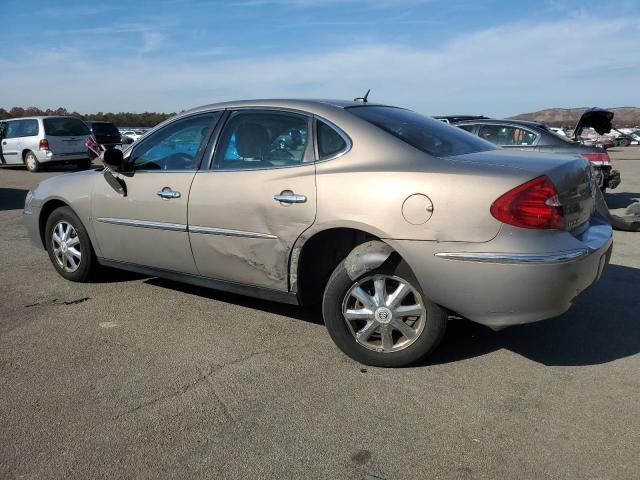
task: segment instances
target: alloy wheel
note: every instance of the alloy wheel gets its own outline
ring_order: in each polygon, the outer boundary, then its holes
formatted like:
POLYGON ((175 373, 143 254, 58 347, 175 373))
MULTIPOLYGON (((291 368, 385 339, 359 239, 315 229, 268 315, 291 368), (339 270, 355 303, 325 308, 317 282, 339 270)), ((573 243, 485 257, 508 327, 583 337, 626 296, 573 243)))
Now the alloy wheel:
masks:
POLYGON ((344 299, 342 307, 342 313, 349 330, 358 344, 369 349, 385 353, 398 351, 408 347, 416 341, 424 330, 426 320, 426 309, 419 293, 409 282, 399 277, 390 275, 373 275, 356 282, 349 290, 344 299))
POLYGON ((62 220, 55 225, 52 231, 52 247, 54 255, 59 266, 66 272, 75 272, 80 265, 82 257, 80 239, 76 230, 69 222, 62 220))

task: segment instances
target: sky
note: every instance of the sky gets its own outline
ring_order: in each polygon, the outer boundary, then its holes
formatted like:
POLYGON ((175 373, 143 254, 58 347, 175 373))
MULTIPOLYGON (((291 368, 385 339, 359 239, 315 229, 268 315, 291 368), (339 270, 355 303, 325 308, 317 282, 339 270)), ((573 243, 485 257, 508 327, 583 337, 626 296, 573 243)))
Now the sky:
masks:
POLYGON ((506 116, 552 107, 615 106, 640 106, 640 0, 542 0, 532 1, 496 0, 131 0, 124 1, 0 0, 0 107, 65 108, 82 113, 117 111, 156 111, 173 112, 220 101, 255 98, 324 98, 353 99, 371 89, 370 100, 410 108, 425 114, 478 114, 506 116))

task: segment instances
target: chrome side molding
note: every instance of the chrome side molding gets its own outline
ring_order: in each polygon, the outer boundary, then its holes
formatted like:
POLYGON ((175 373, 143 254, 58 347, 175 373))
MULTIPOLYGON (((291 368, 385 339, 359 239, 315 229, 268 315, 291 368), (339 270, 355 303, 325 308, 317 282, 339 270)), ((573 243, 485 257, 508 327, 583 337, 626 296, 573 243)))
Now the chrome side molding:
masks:
POLYGON ((257 232, 245 231, 229 229, 218 228, 198 226, 189 226, 187 230, 191 233, 218 235, 240 237, 266 239, 277 239, 278 237, 274 235, 257 232))
POLYGON ((547 254, 532 255, 528 254, 507 254, 476 252, 472 253, 464 252, 455 252, 435 253, 436 257, 454 260, 475 262, 513 264, 551 264, 568 262, 588 255, 591 251, 585 248, 563 252, 547 254))
POLYGON ((187 232, 187 225, 180 224, 147 221, 139 220, 123 219, 106 217, 95 218, 97 222, 126 226, 155 229, 175 231, 187 232))

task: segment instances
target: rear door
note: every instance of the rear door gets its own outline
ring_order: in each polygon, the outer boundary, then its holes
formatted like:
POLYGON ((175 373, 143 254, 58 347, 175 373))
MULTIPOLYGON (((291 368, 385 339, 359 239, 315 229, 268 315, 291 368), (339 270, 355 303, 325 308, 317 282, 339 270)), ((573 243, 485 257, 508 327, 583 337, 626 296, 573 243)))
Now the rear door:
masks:
POLYGON ((87 149, 85 143, 86 138, 90 135, 90 131, 88 127, 82 120, 72 117, 48 117, 43 119, 45 137, 49 144, 49 149, 55 154, 77 154, 86 153, 87 149))
POLYGON ((315 159, 311 138, 311 117, 300 113, 280 110, 246 109, 231 112, 219 136, 211 169, 197 173, 192 186, 189 201, 189 233, 192 251, 200 274, 212 278, 282 291, 288 291, 288 264, 293 245, 299 235, 313 223, 316 215, 315 159))

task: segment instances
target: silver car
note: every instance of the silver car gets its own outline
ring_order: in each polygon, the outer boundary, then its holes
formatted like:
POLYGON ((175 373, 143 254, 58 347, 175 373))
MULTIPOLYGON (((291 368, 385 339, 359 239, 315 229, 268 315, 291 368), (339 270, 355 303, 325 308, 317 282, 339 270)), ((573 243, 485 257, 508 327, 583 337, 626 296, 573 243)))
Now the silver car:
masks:
POLYGON ((90 164, 88 152, 85 142, 91 133, 87 125, 80 119, 69 116, 39 116, 5 120, 0 122, 0 163, 4 165, 25 165, 28 170, 32 172, 38 171, 44 163, 74 162, 80 168, 87 168, 90 164))
POLYGON ((54 268, 66 279, 83 282, 107 266, 292 304, 321 305, 327 331, 340 349, 355 360, 370 365, 395 366, 409 365, 433 351, 442 338, 451 312, 495 329, 555 317, 568 309, 578 294, 598 280, 611 254, 612 229, 597 209, 598 194, 586 158, 506 151, 462 130, 400 108, 356 102, 265 100, 210 105, 184 112, 153 129, 125 151, 109 150, 103 156, 107 168, 59 176, 43 181, 27 196, 24 219, 33 241, 47 250, 54 268))

